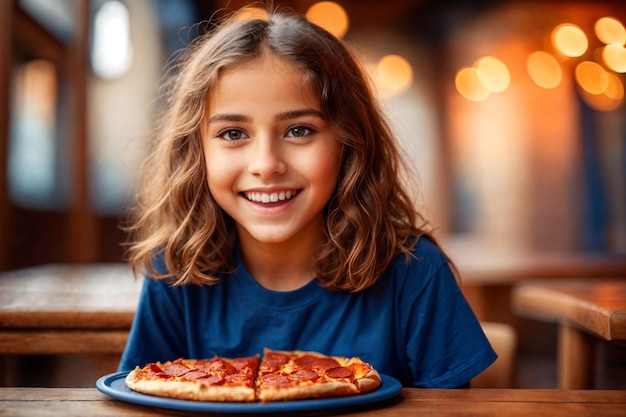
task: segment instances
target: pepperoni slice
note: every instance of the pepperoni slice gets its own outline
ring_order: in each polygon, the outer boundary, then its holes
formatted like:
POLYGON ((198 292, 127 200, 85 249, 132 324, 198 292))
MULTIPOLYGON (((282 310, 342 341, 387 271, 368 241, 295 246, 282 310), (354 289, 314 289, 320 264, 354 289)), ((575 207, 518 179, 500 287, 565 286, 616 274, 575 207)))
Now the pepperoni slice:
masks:
POLYGON ((276 352, 267 352, 264 358, 264 362, 269 362, 273 364, 281 365, 286 363, 289 361, 289 357, 286 355, 282 353, 276 352))
POLYGON ((238 358, 234 360, 232 364, 238 371, 238 372, 242 372, 249 375, 254 373, 258 370, 259 364, 258 357, 252 357, 248 358, 238 358))
POLYGON ((314 380, 318 378, 318 374, 314 371, 306 369, 300 369, 293 372, 289 375, 290 379, 300 382, 303 381, 310 381, 314 380))
POLYGON ((289 356, 279 353, 274 352, 266 354, 261 364, 263 370, 270 372, 276 371, 280 370, 283 365, 289 362, 289 356))
POLYGON ((209 375, 206 373, 202 371, 198 370, 193 370, 184 374, 183 378, 187 380, 196 380, 208 377, 209 375))
POLYGON ((325 372, 326 375, 332 378, 350 378, 353 376, 353 372, 348 368, 344 367, 336 367, 328 369, 325 372))
POLYGON ((207 368, 211 370, 212 371, 220 371, 224 372, 228 374, 232 374, 237 372, 237 369, 229 363, 221 359, 216 359, 210 363, 207 368))
POLYGON ((294 363, 299 367, 304 368, 308 368, 312 367, 314 363, 320 359, 321 358, 315 357, 317 356, 309 355, 305 354, 305 355, 298 357, 294 359, 294 363))
POLYGON ((181 376, 189 372, 191 370, 190 369, 183 365, 174 363, 169 365, 162 371, 165 373, 172 376, 176 377, 181 376))
POLYGON ((224 377, 220 375, 208 375, 207 377, 200 379, 200 381, 204 381, 211 385, 221 385, 225 383, 226 381, 224 377))
POLYGON ((266 374, 261 376, 262 385, 269 386, 288 386, 292 385, 289 379, 286 375, 280 374, 266 374))
POLYGON ((272 372, 280 370, 281 366, 281 364, 279 363, 264 361, 261 366, 261 370, 268 372, 272 372))
POLYGON ((164 371, 159 367, 159 366, 154 363, 149 363, 148 366, 149 370, 156 373, 160 373, 164 371))
POLYGON ((334 368, 339 366, 339 363, 333 358, 317 358, 317 360, 313 363, 311 367, 315 369, 319 369, 320 370, 325 371, 329 369, 334 368))
POLYGON ((251 385, 253 380, 246 375, 242 374, 233 374, 229 375, 225 375, 225 381, 228 383, 235 383, 237 384, 246 383, 246 385, 251 385))

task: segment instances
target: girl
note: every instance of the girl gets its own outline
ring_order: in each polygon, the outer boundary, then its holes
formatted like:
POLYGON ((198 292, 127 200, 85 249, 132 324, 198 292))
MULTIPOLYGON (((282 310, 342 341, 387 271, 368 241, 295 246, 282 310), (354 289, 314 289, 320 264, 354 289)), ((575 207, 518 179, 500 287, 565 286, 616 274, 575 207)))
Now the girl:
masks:
POLYGON ((390 129, 372 95, 362 69, 343 43, 322 29, 297 16, 269 11, 266 19, 245 20, 234 16, 190 44, 171 78, 155 151, 147 165, 147 182, 135 208, 131 230, 135 238, 129 250, 131 267, 147 276, 120 370, 127 370, 146 363, 178 358, 237 357, 262 353, 264 347, 279 350, 313 350, 329 355, 359 356, 380 371, 401 381, 404 386, 450 388, 464 386, 495 360, 495 355, 457 284, 448 259, 435 242, 402 181, 404 165, 390 129))

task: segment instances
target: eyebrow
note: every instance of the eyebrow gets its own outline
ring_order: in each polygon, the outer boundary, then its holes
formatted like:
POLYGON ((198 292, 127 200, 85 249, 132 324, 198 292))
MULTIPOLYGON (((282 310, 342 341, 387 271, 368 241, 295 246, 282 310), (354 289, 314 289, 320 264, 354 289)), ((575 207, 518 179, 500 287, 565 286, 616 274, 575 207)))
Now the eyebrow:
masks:
MULTIPOLYGON (((275 116, 275 120, 280 121, 295 119, 300 117, 311 116, 317 117, 323 119, 325 119, 321 112, 312 108, 303 108, 305 109, 300 109, 281 113, 275 116)), ((216 114, 211 117, 208 122, 210 123, 221 122, 251 122, 252 120, 249 116, 238 114, 216 114)))
POLYGON ((306 108, 304 109, 294 110, 278 114, 275 118, 276 120, 281 121, 299 118, 299 117, 312 116, 324 119, 323 114, 319 111, 312 108, 306 108))

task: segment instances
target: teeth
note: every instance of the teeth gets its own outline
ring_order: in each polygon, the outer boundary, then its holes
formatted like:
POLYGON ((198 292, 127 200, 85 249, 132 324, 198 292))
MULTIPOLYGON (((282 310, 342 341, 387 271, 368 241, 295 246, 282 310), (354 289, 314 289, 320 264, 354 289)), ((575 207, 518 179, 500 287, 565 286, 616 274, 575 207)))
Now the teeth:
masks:
POLYGON ((246 198, 251 201, 265 203, 275 202, 289 200, 297 194, 297 190, 288 190, 290 191, 285 191, 270 193, 263 193, 255 192, 245 193, 246 198))

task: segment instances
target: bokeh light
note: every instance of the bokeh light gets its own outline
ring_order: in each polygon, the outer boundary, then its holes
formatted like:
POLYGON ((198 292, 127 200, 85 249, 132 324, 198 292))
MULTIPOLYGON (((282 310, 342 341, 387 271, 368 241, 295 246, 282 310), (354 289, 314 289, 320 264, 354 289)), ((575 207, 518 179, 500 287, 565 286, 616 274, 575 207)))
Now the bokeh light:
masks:
POLYGON ((412 67, 408 61, 399 55, 387 55, 381 59, 378 63, 376 71, 379 79, 385 86, 396 94, 406 90, 410 87, 413 81, 413 71, 412 67))
POLYGON ((562 72, 560 64, 554 56, 544 51, 537 51, 530 54, 527 59, 526 65, 528 74, 533 81, 539 86, 548 89, 554 88, 558 86, 562 79, 562 72))
POLYGON ((611 17, 604 17, 597 20, 594 26, 594 30, 599 40, 608 45, 624 45, 626 42, 626 30, 621 22, 615 18, 611 17))
POLYGON ((608 97, 614 100, 622 100, 624 97, 624 87, 622 82, 620 78, 616 75, 611 73, 607 73, 609 78, 607 88, 604 94, 608 97))
POLYGON ((589 61, 583 61, 576 66, 575 71, 575 78, 579 86, 585 91, 591 94, 603 94, 607 89, 609 82, 609 76, 606 70, 602 66, 595 62, 589 61))
POLYGON ((588 105, 597 110, 604 111, 611 111, 616 109, 621 106, 624 100, 624 87, 620 78, 613 73, 607 72, 607 86, 604 92, 600 94, 592 94, 587 91, 581 89, 581 95, 583 99, 588 105))
POLYGON ((491 56, 486 56, 476 61, 474 67, 478 70, 477 73, 478 78, 482 85, 490 91, 496 93, 504 91, 510 85, 510 73, 507 67, 503 62, 496 58, 491 56))
POLYGON ((236 20, 252 20, 256 19, 267 20, 267 15, 266 11, 260 8, 252 6, 248 6, 239 10, 236 16, 236 20))
POLYGON ((587 50, 589 43, 587 37, 582 29, 576 25, 568 23, 557 26, 552 33, 552 42, 554 47, 562 54, 569 57, 578 57, 583 55, 587 50))
POLYGON ((623 46, 615 44, 607 45, 602 49, 602 59, 608 68, 616 72, 622 73, 626 73, 626 48, 623 46))
POLYGON ((349 26, 349 18, 347 13, 343 7, 336 2, 328 1, 323 1, 314 4, 308 9, 305 16, 311 22, 325 29, 336 37, 341 39, 347 33, 349 26))
POLYGON ((125 75, 132 65, 133 53, 132 45, 130 39, 130 28, 129 13, 127 8, 121 1, 108 1, 101 6, 96 12, 94 19, 93 38, 93 43, 91 55, 91 63, 95 74, 105 79, 115 79, 125 75))
POLYGON ((480 81, 478 73, 480 70, 473 67, 464 67, 456 74, 455 81, 455 85, 458 92, 465 98, 472 101, 482 101, 488 98, 491 93, 480 81))

